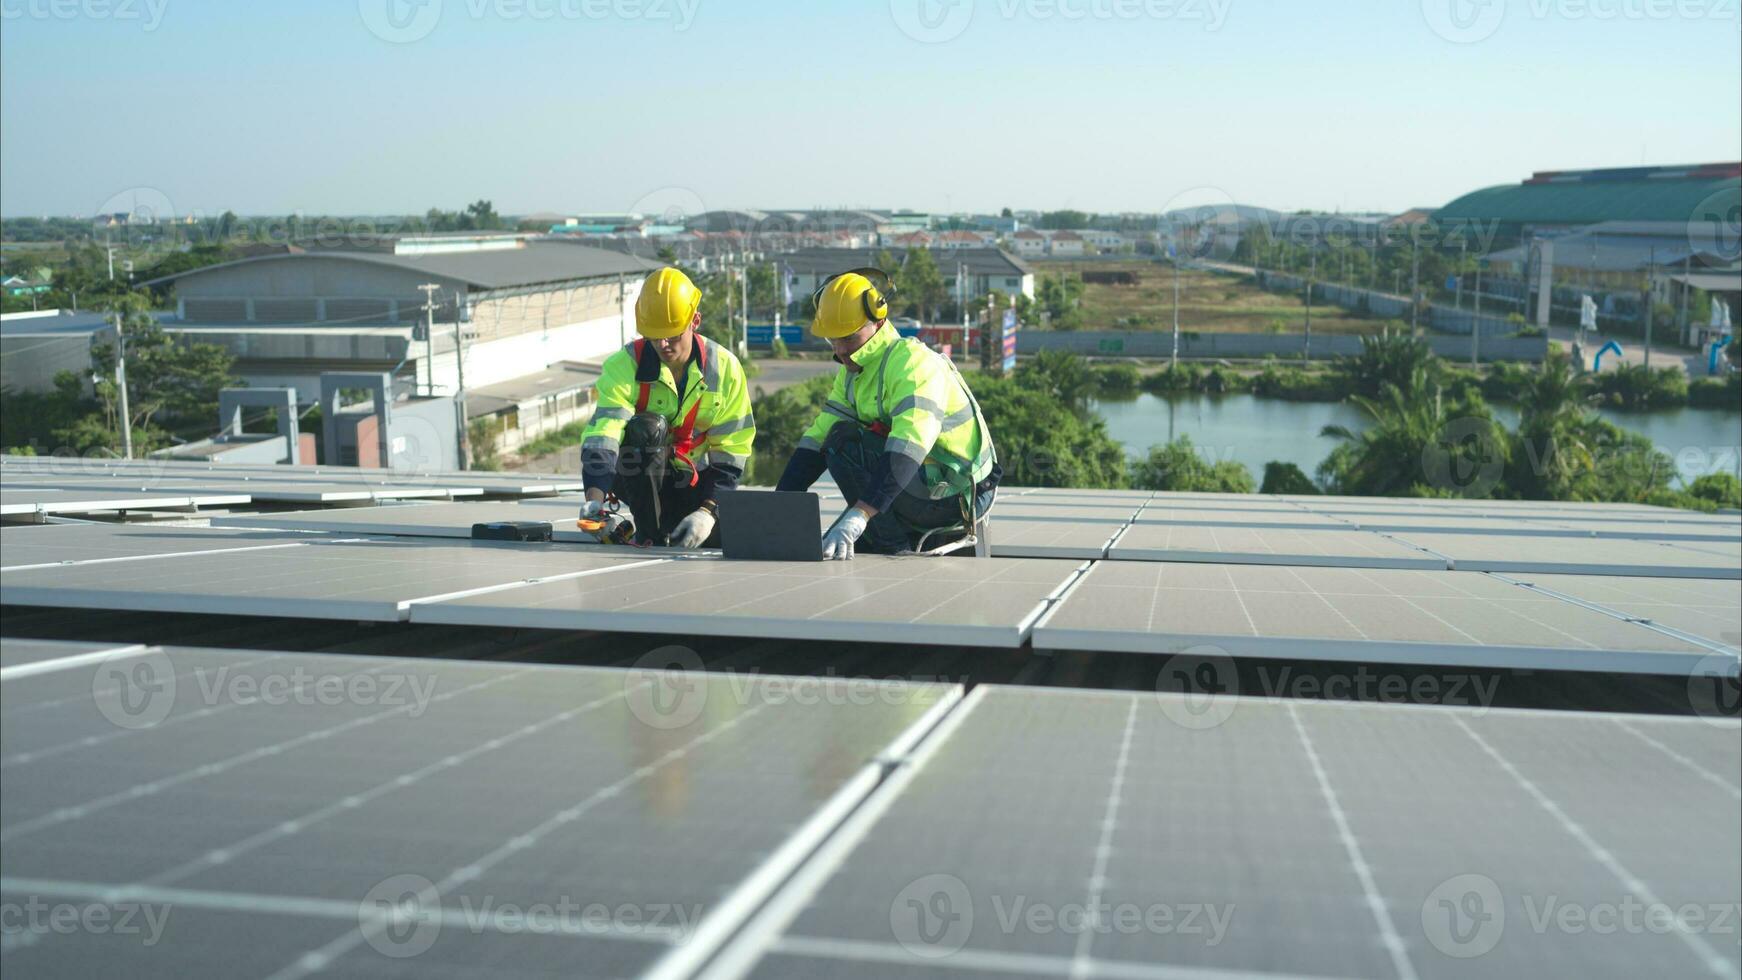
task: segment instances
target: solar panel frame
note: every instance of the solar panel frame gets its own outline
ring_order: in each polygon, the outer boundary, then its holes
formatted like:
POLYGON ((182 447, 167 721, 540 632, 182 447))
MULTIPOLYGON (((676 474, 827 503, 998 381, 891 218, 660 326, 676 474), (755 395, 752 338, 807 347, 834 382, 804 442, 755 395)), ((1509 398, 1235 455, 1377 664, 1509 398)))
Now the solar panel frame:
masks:
POLYGON ((865 641, 930 645, 1017 648, 1026 640, 1035 620, 1086 566, 1078 562, 1024 558, 951 559, 862 555, 851 562, 797 563, 730 561, 711 555, 677 557, 660 566, 634 568, 589 580, 585 588, 565 581, 534 584, 489 595, 465 596, 416 604, 409 613, 413 623, 730 636, 826 641, 865 641), (771 604, 766 614, 746 607, 758 602, 771 604))
POLYGON ((1582 574, 1624 576, 1742 579, 1742 559, 1724 553, 1720 542, 1656 542, 1625 539, 1538 536, 1407 533, 1394 535, 1399 541, 1450 557, 1454 569, 1474 571, 1582 574))

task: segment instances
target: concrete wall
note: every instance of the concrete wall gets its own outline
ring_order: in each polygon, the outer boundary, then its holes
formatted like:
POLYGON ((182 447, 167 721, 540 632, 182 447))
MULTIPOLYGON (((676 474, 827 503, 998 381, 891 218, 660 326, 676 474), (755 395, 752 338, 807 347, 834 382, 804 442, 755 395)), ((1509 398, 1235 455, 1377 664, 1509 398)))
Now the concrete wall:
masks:
MULTIPOLYGON (((1321 282, 1314 285, 1314 302, 1324 302, 1345 309, 1380 318, 1407 320, 1409 315, 1408 298, 1339 284, 1321 282)), ((1483 340, 1515 334, 1521 326, 1506 320, 1504 316, 1484 315, 1477 317, 1472 310, 1460 310, 1436 305, 1428 307, 1425 313, 1424 326, 1435 331, 1468 336, 1478 323, 1483 340)), ((1305 277, 1262 270, 1256 273, 1260 283, 1269 289, 1300 294, 1305 288, 1305 277)))
MULTIPOLYGON (((468 388, 477 388, 538 372, 559 361, 599 361, 634 338, 634 304, 639 295, 640 281, 624 281, 621 306, 616 283, 477 302, 466 330, 465 382, 468 388)), ((458 389, 458 367, 452 323, 437 323, 433 367, 436 394, 451 394, 458 389)), ((409 355, 416 360, 419 383, 429 380, 424 344, 412 341, 409 355)))
MULTIPOLYGON (((1064 351, 1091 356, 1167 358, 1173 349, 1171 331, 1093 331, 1059 332, 1024 330, 1017 333, 1018 353, 1024 355, 1046 350, 1064 351)), ((1187 358, 1232 359, 1299 358, 1304 350, 1304 337, 1300 334, 1281 334, 1181 332, 1180 357, 1187 358)), ((1542 361, 1547 355, 1547 337, 1482 338, 1479 355, 1482 361, 1542 361)), ((1354 335, 1314 335, 1310 352, 1312 360, 1354 355, 1361 351, 1361 338, 1354 335)), ((1435 353, 1450 360, 1467 361, 1471 352, 1468 338, 1429 335, 1428 340, 1435 353)))

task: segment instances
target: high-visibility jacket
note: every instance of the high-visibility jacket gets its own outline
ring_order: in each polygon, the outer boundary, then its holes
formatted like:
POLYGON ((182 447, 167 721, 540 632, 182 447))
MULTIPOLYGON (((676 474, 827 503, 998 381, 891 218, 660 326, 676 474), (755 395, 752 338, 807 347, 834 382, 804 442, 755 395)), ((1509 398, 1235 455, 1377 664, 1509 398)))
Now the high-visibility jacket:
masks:
POLYGON ((838 370, 822 412, 800 438, 798 449, 821 451, 825 439, 836 424, 856 424, 885 435, 885 452, 906 457, 922 467, 927 487, 933 499, 968 492, 992 473, 996 459, 991 435, 968 387, 952 363, 914 338, 902 338, 893 326, 886 323, 850 358, 860 371, 838 370))
POLYGON ((692 356, 683 369, 681 387, 650 343, 635 341, 607 357, 597 384, 594 415, 581 441, 585 486, 609 491, 614 481, 618 453, 627 421, 640 410, 659 414, 669 422, 677 452, 672 459, 680 470, 689 471, 692 463, 701 482, 715 489, 735 488, 748 464, 756 431, 743 367, 732 352, 697 333, 692 356))

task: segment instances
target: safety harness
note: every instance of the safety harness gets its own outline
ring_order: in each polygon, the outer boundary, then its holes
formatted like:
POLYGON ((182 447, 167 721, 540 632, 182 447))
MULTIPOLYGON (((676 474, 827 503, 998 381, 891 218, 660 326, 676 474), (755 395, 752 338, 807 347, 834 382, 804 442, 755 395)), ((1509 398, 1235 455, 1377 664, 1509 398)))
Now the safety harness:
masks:
MULTIPOLYGON (((661 364, 658 354, 645 339, 637 339, 632 346, 637 365, 636 377, 639 387, 635 409, 636 414, 646 413, 654 384, 659 381, 661 364)), ((694 429, 701 402, 699 396, 679 425, 672 432, 672 454, 690 469, 689 486, 695 487, 699 480, 699 472, 690 455, 702 440, 695 435, 694 429)), ((706 366, 706 349, 701 336, 695 336, 690 363, 696 365, 698 376, 705 375, 706 366)), ((689 370, 687 364, 679 381, 678 402, 680 408, 687 392, 689 370)))

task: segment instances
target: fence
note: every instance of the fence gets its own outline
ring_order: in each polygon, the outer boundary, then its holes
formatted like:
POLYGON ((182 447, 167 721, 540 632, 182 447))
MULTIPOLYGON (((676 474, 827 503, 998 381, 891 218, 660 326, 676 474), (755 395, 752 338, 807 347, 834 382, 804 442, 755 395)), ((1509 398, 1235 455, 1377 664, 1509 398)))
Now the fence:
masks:
MULTIPOLYGON (((1313 296, 1339 307, 1367 315, 1388 319, 1408 319, 1410 301, 1406 297, 1335 283, 1320 282, 1313 285, 1313 296)), ((1521 326, 1502 317, 1484 314, 1479 317, 1472 311, 1431 305, 1424 312, 1425 326, 1439 332, 1468 336, 1478 323, 1483 341, 1515 334, 1521 326)), ((1260 270, 1255 274, 1262 287, 1279 291, 1295 292, 1305 288, 1305 277, 1267 270, 1260 270)))
MULTIPOLYGON (((1356 335, 1330 334, 1313 336, 1309 352, 1302 334, 1181 332, 1180 341, 1181 358, 1260 359, 1267 357, 1298 358, 1306 353, 1315 360, 1359 354, 1362 340, 1356 335)), ((1044 350, 1069 352, 1089 356, 1165 358, 1172 354, 1172 334, 1165 331, 1088 331, 1060 332, 1026 330, 1017 332, 1018 354, 1031 355, 1044 350)), ((1547 358, 1547 337, 1484 337, 1480 342, 1479 356, 1482 361, 1516 361, 1539 362, 1547 358)), ((1449 360, 1468 361, 1471 343, 1463 337, 1429 335, 1427 339, 1434 353, 1449 360)))

